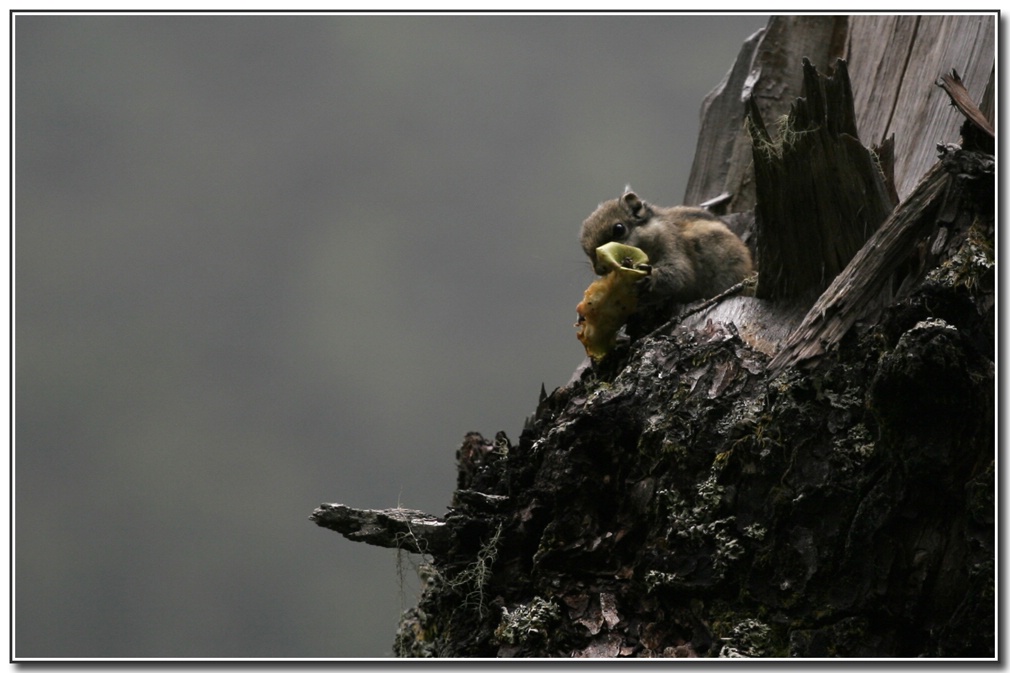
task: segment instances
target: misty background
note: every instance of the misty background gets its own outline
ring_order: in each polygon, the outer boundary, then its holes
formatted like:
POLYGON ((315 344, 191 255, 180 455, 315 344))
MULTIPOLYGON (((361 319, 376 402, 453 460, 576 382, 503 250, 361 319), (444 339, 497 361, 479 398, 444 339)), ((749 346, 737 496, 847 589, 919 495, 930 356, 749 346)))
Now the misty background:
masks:
POLYGON ((408 507, 444 515, 455 484, 455 451, 467 431, 506 432, 515 441, 540 392, 565 384, 584 355, 574 331, 575 308, 593 275, 576 241, 579 224, 601 201, 618 196, 628 182, 646 199, 665 206, 681 203, 694 152, 701 100, 724 77, 745 39, 767 23, 765 16, 393 16, 27 15, 14 15, 15 213, 14 652, 15 657, 390 657, 399 614, 417 600, 416 559, 351 541, 306 520, 320 502, 337 502, 364 508, 408 507))

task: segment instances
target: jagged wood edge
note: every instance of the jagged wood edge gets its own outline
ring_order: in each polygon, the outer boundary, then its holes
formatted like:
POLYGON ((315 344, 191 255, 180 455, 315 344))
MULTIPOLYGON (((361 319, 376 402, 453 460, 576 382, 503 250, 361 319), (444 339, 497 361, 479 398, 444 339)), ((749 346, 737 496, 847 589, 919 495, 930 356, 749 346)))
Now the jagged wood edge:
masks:
POLYGON ((829 345, 836 343, 859 320, 883 306, 881 298, 893 272, 915 248, 915 242, 932 231, 935 224, 934 214, 942 205, 950 184, 950 176, 938 162, 926 174, 909 197, 897 207, 822 294, 769 365, 769 370, 776 371, 822 354, 829 345))
POLYGON ((980 130, 985 133, 991 138, 995 139, 995 131, 979 108, 972 99, 955 68, 949 73, 942 75, 935 85, 943 89, 951 99, 951 103, 971 122, 980 130))

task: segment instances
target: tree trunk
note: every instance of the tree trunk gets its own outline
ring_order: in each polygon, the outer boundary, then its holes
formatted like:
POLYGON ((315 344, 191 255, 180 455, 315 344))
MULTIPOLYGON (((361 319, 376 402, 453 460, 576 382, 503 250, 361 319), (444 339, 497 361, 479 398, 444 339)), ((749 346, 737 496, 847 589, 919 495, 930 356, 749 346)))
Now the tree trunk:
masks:
POLYGON ((628 337, 598 363, 582 365, 568 385, 545 394, 515 445, 502 432, 492 441, 470 432, 458 452, 458 487, 444 518, 406 510, 369 511, 324 504, 312 519, 353 539, 425 554, 425 588, 417 606, 406 612, 394 641, 397 655, 453 657, 995 657, 995 300, 993 138, 994 17, 776 17, 746 44, 728 76, 705 101, 701 137, 686 201, 721 210, 759 255, 758 293, 703 304, 678 316, 641 316, 627 327, 628 337), (832 69, 826 77, 800 64, 803 57, 832 69), (788 111, 782 136, 767 132, 788 111))

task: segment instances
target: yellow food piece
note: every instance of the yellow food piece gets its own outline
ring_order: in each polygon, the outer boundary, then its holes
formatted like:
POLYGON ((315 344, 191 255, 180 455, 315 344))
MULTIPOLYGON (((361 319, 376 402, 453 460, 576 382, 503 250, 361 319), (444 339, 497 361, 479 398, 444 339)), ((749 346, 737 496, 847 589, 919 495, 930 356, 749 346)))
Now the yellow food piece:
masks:
POLYGON ((578 306, 577 338, 582 342, 588 356, 595 361, 600 359, 615 345, 617 333, 637 307, 638 296, 635 283, 650 273, 647 255, 638 248, 614 242, 596 248, 597 259, 610 267, 611 271, 595 281, 586 289, 583 300, 578 306))

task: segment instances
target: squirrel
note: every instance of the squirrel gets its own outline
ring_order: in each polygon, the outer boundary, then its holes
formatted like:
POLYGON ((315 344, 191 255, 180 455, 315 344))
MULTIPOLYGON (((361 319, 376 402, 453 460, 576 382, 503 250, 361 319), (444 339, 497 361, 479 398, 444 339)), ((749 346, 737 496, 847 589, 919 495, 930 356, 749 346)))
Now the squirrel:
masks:
POLYGON ((609 242, 616 241, 641 249, 648 257, 652 272, 640 281, 640 296, 645 303, 655 304, 669 301, 681 304, 713 297, 752 274, 753 266, 749 249, 718 217, 704 209, 684 206, 658 207, 644 202, 629 187, 621 197, 602 203, 581 225, 580 242, 596 273, 603 276, 609 269, 596 259, 596 248, 609 242))

